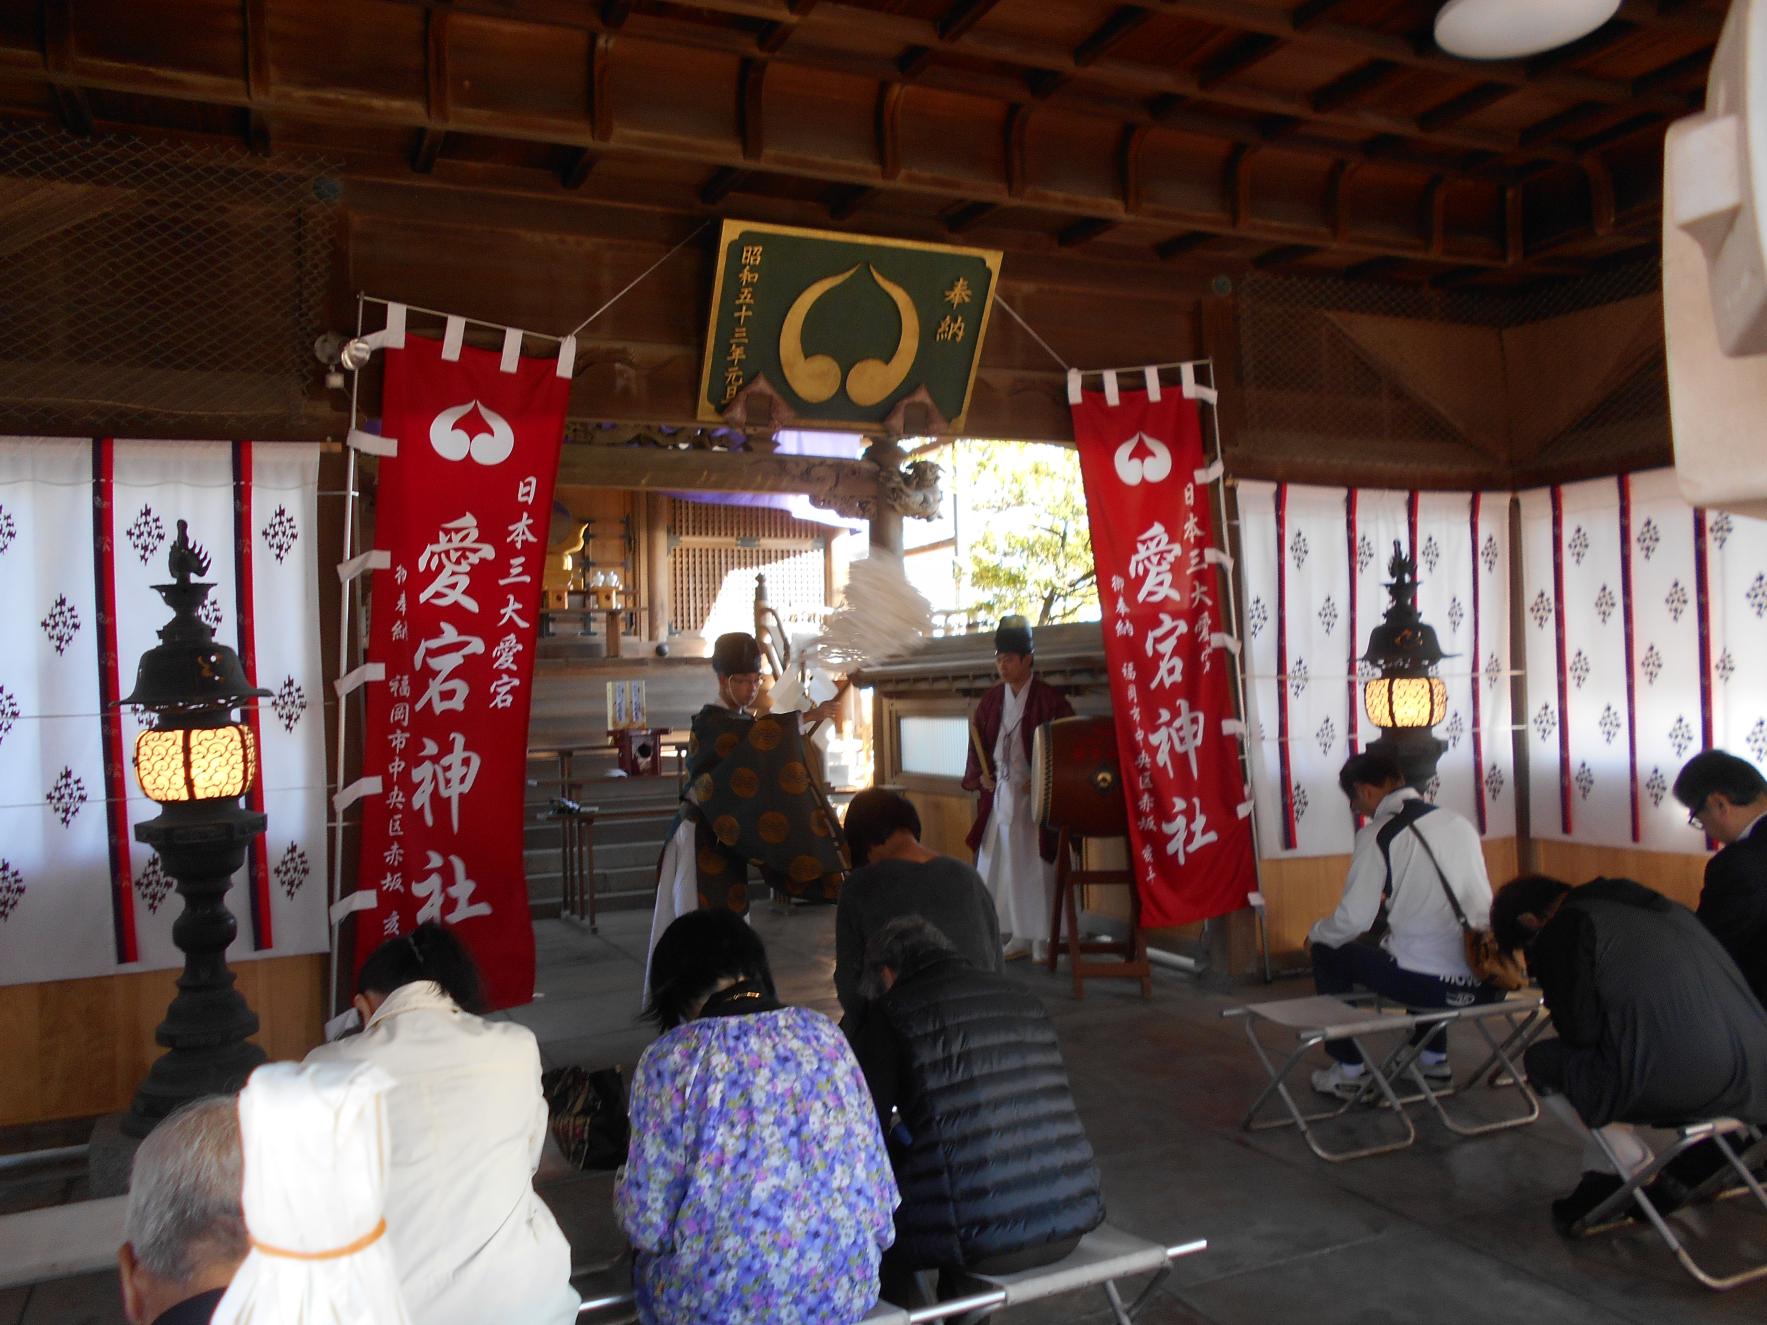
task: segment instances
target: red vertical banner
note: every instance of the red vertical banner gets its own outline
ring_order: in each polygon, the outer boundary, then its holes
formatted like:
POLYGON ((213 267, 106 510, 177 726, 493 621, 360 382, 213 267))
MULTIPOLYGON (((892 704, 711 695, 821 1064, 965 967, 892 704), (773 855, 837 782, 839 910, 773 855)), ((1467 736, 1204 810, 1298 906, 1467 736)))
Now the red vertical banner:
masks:
POLYGON ((522 855, 524 775, 533 665, 547 535, 569 384, 552 361, 521 358, 505 373, 497 353, 462 347, 457 361, 443 361, 441 343, 413 336, 387 353, 382 428, 398 449, 380 463, 374 548, 390 560, 374 577, 368 659, 385 667, 384 681, 370 683, 364 738, 363 776, 380 776, 381 792, 364 798, 358 885, 377 894, 377 906, 357 913, 356 963, 380 943, 433 919, 456 929, 481 966, 490 1000, 497 1008, 526 1003, 533 994, 534 950, 522 855))
POLYGON ((1248 795, 1242 774, 1217 576, 1208 554, 1215 542, 1197 407, 1174 390, 1153 401, 1145 393, 1123 392, 1114 407, 1100 393, 1086 392, 1072 412, 1085 487, 1120 757, 1130 795, 1130 844, 1146 928, 1166 927, 1222 915, 1245 906, 1257 884, 1248 795))

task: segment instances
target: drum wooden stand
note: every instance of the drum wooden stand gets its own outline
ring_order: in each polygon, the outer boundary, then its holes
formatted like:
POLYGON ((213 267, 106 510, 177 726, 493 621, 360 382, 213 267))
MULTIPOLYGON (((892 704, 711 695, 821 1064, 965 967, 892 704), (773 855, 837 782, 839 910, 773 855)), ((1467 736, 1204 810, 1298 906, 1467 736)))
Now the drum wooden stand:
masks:
POLYGON ((1077 1000, 1083 998, 1086 978, 1127 978, 1139 980, 1143 999, 1152 997, 1151 969, 1140 924, 1138 895, 1132 870, 1082 870, 1073 866, 1074 849, 1083 839, 1072 836, 1069 828, 1062 827, 1059 838, 1055 891, 1047 966, 1054 973, 1058 960, 1065 946, 1077 1000), (1094 886, 1121 886, 1127 889, 1129 900, 1129 938, 1125 940, 1084 940, 1079 932, 1077 889, 1094 886), (1090 960, 1098 956, 1114 957, 1110 961, 1090 960))

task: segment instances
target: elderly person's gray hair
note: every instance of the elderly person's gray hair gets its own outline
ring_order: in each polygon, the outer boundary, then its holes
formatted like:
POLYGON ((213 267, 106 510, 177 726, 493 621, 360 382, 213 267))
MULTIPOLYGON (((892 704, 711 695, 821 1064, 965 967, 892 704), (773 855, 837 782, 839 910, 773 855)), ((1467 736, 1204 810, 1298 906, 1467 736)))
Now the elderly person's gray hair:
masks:
POLYGON ((859 991, 867 999, 877 999, 885 992, 881 973, 887 968, 899 975, 928 961, 955 951, 953 944, 938 928, 922 917, 910 915, 894 918, 881 927, 867 942, 859 991))
POLYGON ((242 1261, 250 1247, 242 1209, 243 1158, 236 1097, 215 1096, 192 1101, 165 1118, 143 1142, 134 1156, 124 1227, 124 1238, 132 1245, 137 1262, 154 1276, 170 1284, 190 1283, 205 1267, 242 1261))

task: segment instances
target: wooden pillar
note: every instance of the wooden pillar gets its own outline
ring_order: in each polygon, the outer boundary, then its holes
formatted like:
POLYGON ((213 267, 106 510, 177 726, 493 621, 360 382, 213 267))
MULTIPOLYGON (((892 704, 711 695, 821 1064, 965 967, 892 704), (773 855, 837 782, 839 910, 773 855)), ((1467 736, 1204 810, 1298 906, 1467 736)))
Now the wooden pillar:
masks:
POLYGON ((879 473, 879 493, 869 525, 869 540, 872 547, 885 549, 900 556, 904 550, 903 514, 892 505, 884 494, 885 476, 898 473, 908 458, 894 438, 877 437, 871 439, 863 458, 877 466, 879 473))
POLYGON ((669 521, 671 510, 671 499, 667 494, 652 492, 640 495, 644 505, 645 572, 644 593, 648 616, 648 637, 656 642, 667 643, 672 610, 669 559, 669 521))

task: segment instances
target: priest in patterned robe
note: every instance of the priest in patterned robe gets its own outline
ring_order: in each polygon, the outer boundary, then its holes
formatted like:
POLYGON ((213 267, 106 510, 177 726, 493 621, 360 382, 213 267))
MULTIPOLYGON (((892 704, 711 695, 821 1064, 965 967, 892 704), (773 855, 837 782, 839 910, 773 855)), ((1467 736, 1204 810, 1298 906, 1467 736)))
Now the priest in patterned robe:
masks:
MULTIPOLYGON (((807 760, 804 726, 833 715, 837 699, 804 711, 757 716, 753 710, 760 693, 761 646, 750 633, 730 633, 718 637, 711 658, 719 689, 717 701, 704 706, 692 719, 687 764, 688 784, 660 861, 650 951, 675 917, 700 907, 748 913, 748 865, 755 864, 774 894, 834 901, 848 866, 838 822, 807 760)), ((645 997, 649 995, 647 955, 645 997)))
POLYGON ((1053 906, 1057 834, 1038 829, 1031 782, 1033 734, 1042 723, 1074 715, 1063 693, 1035 676, 1034 639, 1026 617, 1014 615, 1003 619, 995 634, 995 662, 1001 681, 983 694, 973 718, 976 739, 972 741, 962 786, 980 793, 977 815, 966 842, 976 853, 976 865, 995 901, 1007 959, 1045 954, 1053 906))

